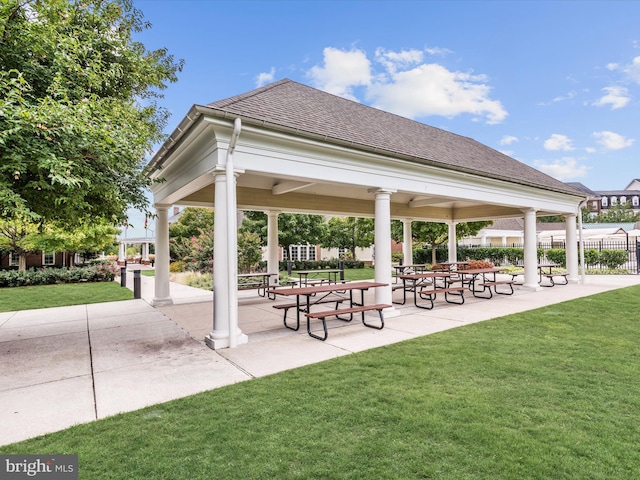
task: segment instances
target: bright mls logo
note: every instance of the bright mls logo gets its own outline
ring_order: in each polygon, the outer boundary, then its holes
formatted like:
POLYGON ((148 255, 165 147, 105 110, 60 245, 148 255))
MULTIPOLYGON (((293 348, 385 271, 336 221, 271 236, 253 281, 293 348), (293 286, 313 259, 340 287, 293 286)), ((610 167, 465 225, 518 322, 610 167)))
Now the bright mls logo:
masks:
POLYGON ((0 455, 0 478, 9 480, 28 479, 67 480, 78 480, 78 455, 0 455))

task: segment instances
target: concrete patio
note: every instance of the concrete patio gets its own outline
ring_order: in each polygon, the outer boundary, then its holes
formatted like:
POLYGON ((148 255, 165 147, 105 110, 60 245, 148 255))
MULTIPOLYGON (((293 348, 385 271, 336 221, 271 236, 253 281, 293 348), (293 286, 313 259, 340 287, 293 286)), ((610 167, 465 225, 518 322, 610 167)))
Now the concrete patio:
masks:
MULTIPOLYGON (((398 307, 398 315, 386 317, 384 330, 365 329, 357 318, 352 322, 329 321, 329 338, 324 342, 309 338, 304 325, 296 332, 283 328, 282 311, 272 308, 274 302, 258 296, 254 291, 240 293, 239 322, 243 332, 249 336, 249 342, 236 348, 213 351, 204 345, 204 337, 212 327, 212 293, 172 283, 171 289, 174 305, 158 308, 151 307, 147 301, 153 296, 153 277, 142 277, 142 299, 118 302, 15 312, 0 313, 0 344, 3 381, 0 385, 0 444, 7 444, 97 419, 277 372, 469 324, 623 287, 640 284, 640 276, 588 276, 585 285, 558 286, 535 292, 517 289, 513 296, 499 295, 490 300, 476 299, 469 295, 464 305, 450 305, 439 299, 431 312, 410 305, 398 307)), ((127 286, 133 287, 132 273, 127 286)), ((399 299, 402 293, 396 292, 393 299, 399 299)))

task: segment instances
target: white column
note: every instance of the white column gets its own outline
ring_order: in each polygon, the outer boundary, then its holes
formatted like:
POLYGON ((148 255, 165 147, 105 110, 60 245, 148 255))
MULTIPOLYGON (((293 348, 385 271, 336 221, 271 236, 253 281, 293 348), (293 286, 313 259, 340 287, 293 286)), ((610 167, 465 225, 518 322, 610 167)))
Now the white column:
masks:
POLYGON ((392 292, 391 288, 392 274, 391 232, 390 198, 392 192, 387 190, 377 189, 375 196, 375 228, 374 232, 375 260, 374 269, 376 282, 386 283, 387 287, 375 288, 375 300, 377 304, 392 304, 392 292))
POLYGON ((507 244, 507 238, 506 236, 502 236, 502 242, 501 244, 504 248, 507 244))
POLYGON ((155 269, 154 280, 155 278, 155 291, 152 303, 154 306, 161 305, 169 305, 173 303, 170 293, 169 262, 170 264, 169 242, 168 205, 155 205, 156 211, 156 246, 155 269))
POLYGON ((448 221, 448 262, 457 262, 457 239, 456 228, 457 222, 453 221, 448 221))
MULTIPOLYGON (((278 248, 279 244, 278 237, 278 216, 279 212, 275 211, 267 211, 267 226, 268 230, 267 235, 267 271, 270 273, 278 273, 279 269, 278 248)), ((270 278, 270 285, 279 285, 279 280, 278 276, 270 278)))
POLYGON ((576 225, 576 214, 565 215, 566 243, 566 266, 568 274, 568 281, 572 283, 579 283, 578 252, 578 247, 576 225))
POLYGON ((149 260, 149 243, 143 243, 142 246, 142 261, 144 262, 148 262, 149 260))
POLYGON ((412 219, 402 219, 403 227, 403 265, 409 265, 413 264, 412 238, 412 219))
POLYGON ((214 240, 213 263, 213 329, 205 339, 206 344, 213 349, 225 348, 229 346, 229 331, 228 327, 229 309, 229 286, 227 281, 228 269, 227 230, 227 217, 226 176, 223 170, 214 174, 215 195, 214 204, 214 240))
POLYGON ((536 209, 528 209, 524 211, 524 256, 524 282, 523 287, 534 290, 542 289, 539 285, 537 252, 536 237, 536 209))
MULTIPOLYGON (((228 184, 226 172, 222 167, 214 173, 215 190, 214 209, 214 231, 213 272, 213 329, 205 339, 205 343, 212 349, 219 349, 231 347, 230 330, 230 318, 235 314, 237 319, 237 295, 232 294, 237 291, 237 281, 231 285, 228 280, 231 266, 237 263, 230 261, 231 250, 237 256, 237 243, 234 249, 228 243, 228 229, 236 229, 235 215, 228 216, 227 188, 235 188, 235 177, 232 178, 231 185, 228 184)), ((248 338, 240 332, 234 324, 235 344, 247 343, 248 338)), ((235 209, 235 195, 233 195, 233 205, 235 209)), ((237 232, 235 237, 237 242, 237 232)))

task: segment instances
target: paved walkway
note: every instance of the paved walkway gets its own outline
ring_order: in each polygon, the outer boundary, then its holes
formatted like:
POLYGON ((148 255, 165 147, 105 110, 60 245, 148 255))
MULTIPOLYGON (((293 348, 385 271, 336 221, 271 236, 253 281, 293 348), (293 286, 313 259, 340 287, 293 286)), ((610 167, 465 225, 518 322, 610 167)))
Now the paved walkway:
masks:
POLYGON ((519 290, 512 296, 498 296, 488 300, 470 298, 460 307, 438 301, 434 310, 426 311, 409 306, 398 309, 398 315, 384 319, 387 326, 381 331, 365 328, 357 321, 347 324, 338 321, 330 323, 329 337, 325 343, 309 338, 303 326, 298 333, 282 328, 282 312, 272 308, 273 302, 257 296, 254 292, 242 292, 239 313, 240 326, 250 342, 237 348, 214 351, 204 345, 203 338, 210 331, 212 323, 212 293, 175 284, 170 285, 175 305, 159 308, 152 308, 147 301, 152 297, 152 277, 143 277, 142 299, 138 300, 15 312, 0 313, 0 426, 0 445, 59 430, 77 423, 82 423, 250 379, 344 355, 468 324, 626 286, 640 284, 640 276, 589 276, 585 285, 558 286, 537 292, 519 290))

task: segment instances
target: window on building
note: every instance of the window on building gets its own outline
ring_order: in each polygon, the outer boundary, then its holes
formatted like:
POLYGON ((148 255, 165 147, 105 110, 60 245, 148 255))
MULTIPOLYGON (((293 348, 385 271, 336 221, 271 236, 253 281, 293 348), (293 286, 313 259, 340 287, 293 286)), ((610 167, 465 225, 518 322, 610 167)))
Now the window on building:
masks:
POLYGON ((18 253, 12 252, 11 251, 9 258, 9 266, 18 266, 20 257, 18 253))
POLYGON ((608 198, 606 197, 602 197, 601 202, 603 207, 609 206, 608 205, 608 198))
POLYGON ((42 264, 50 266, 55 264, 55 252, 43 252, 43 257, 42 264))
POLYGON ((621 196, 620 199, 620 203, 622 204, 626 204, 627 200, 628 199, 624 196, 621 196))
POLYGON ((632 196, 632 205, 635 207, 640 206, 640 198, 638 196, 634 196, 633 198, 632 196))
POLYGON ((291 245, 290 248, 290 260, 294 261, 297 260, 316 260, 316 251, 315 246, 311 245, 291 245))
POLYGON ((610 200, 611 207, 612 206, 613 206, 617 204, 617 200, 618 201, 616 196, 612 196, 610 200))

